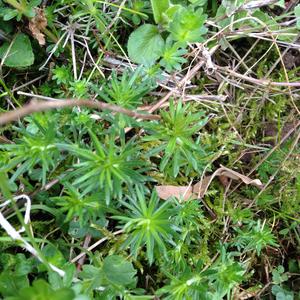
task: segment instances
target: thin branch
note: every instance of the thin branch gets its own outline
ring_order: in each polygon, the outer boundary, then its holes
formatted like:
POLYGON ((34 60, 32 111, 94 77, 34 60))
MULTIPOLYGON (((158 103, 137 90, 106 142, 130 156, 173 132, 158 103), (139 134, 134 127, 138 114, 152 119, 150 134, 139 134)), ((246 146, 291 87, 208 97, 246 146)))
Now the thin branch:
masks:
POLYGON ((106 103, 99 101, 86 100, 74 99, 69 99, 57 101, 40 102, 35 99, 33 99, 30 103, 18 109, 4 113, 0 115, 0 125, 3 125, 13 121, 16 121, 21 118, 25 116, 36 112, 40 112, 52 109, 55 109, 67 107, 73 107, 78 106, 83 107, 87 107, 100 110, 109 110, 118 113, 122 113, 134 118, 142 119, 147 120, 157 120, 161 117, 157 115, 148 115, 139 113, 111 104, 106 103))

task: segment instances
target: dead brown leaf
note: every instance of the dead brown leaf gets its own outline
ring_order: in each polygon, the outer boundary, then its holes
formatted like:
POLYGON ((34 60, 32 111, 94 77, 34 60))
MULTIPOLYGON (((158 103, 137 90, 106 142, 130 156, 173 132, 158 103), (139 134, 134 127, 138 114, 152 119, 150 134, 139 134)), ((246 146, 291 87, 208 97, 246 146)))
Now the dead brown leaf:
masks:
POLYGON ((174 196, 177 198, 182 198, 182 196, 184 200, 186 200, 190 199, 195 196, 192 191, 192 186, 179 186, 165 185, 163 186, 156 186, 156 190, 160 198, 166 200, 171 197, 174 196))
POLYGON ((46 28, 47 24, 47 20, 43 9, 41 8, 36 8, 35 11, 36 15, 32 18, 30 19, 29 24, 29 28, 34 38, 38 41, 40 45, 45 45, 45 37, 43 33, 41 32, 46 28))
POLYGON ((214 172, 211 176, 206 176, 200 181, 191 187, 187 186, 174 186, 168 185, 164 186, 156 186, 157 193, 160 198, 165 200, 172 196, 178 198, 182 198, 185 200, 191 199, 202 198, 206 194, 209 187, 213 179, 217 176, 222 178, 222 182, 225 182, 225 178, 236 180, 240 180, 246 184, 255 186, 259 188, 263 188, 262 182, 258 179, 252 179, 246 176, 235 171, 225 167, 221 165, 221 167, 214 172))

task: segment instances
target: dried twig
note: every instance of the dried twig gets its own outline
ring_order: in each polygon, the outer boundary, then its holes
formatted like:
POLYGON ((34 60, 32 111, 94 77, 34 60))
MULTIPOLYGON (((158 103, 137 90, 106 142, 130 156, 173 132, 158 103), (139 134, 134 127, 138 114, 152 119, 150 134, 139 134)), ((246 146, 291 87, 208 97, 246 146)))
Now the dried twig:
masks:
POLYGON ((76 99, 56 99, 60 101, 39 102, 34 98, 30 103, 18 109, 4 113, 0 115, 0 125, 3 125, 13 121, 15 121, 25 116, 36 112, 40 112, 48 110, 53 109, 68 107, 73 107, 77 106, 86 107, 102 110, 108 110, 119 113, 122 113, 134 118, 142 119, 147 120, 157 120, 161 117, 157 115, 149 115, 139 113, 111 104, 99 101, 86 100, 76 99))

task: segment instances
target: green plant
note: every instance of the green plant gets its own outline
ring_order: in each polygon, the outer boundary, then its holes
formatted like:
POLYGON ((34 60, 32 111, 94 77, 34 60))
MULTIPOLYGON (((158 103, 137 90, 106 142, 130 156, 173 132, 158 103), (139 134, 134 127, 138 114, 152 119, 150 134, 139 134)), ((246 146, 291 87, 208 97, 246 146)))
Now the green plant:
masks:
POLYGON ((187 50, 180 47, 180 44, 176 43, 173 43, 171 39, 169 37, 166 41, 166 42, 162 56, 162 58, 160 61, 160 65, 164 67, 166 71, 170 72, 173 70, 181 70, 181 65, 187 61, 186 59, 182 57, 183 55, 187 53, 187 50))
POLYGON ((91 196, 83 196, 71 185, 67 183, 64 183, 65 189, 65 195, 60 196, 51 198, 54 202, 55 206, 61 207, 59 209, 62 213, 66 213, 65 222, 69 222, 73 219, 79 219, 79 224, 82 228, 87 222, 93 221, 95 222, 98 218, 102 216, 103 208, 100 204, 99 199, 104 196, 100 194, 94 194, 91 196))
POLYGON ((128 6, 130 7, 131 11, 122 11, 122 15, 129 19, 130 20, 136 25, 139 25, 142 21, 143 20, 147 20, 148 18, 148 14, 151 13, 151 9, 150 4, 148 1, 140 0, 131 0, 129 1, 128 2, 128 6))
POLYGON ((62 65, 64 66, 55 66, 55 67, 52 71, 53 74, 52 79, 55 80, 58 85, 63 84, 69 84, 72 78, 71 71, 68 66, 62 65))
POLYGON ((172 20, 169 25, 168 29, 171 35, 172 39, 184 45, 189 42, 201 42, 204 40, 202 36, 207 33, 207 29, 204 25, 207 15, 203 14, 203 9, 201 8, 195 11, 194 9, 190 8, 179 8, 176 12, 172 20))
POLYGON ((132 33, 131 34, 128 41, 128 52, 129 56, 133 61, 141 64, 152 65, 161 57, 163 57, 161 65, 166 67, 169 72, 173 68, 180 69, 180 65, 185 61, 181 56, 186 53, 184 49, 189 42, 200 42, 204 40, 202 36, 206 34, 207 30, 203 23, 206 21, 207 15, 203 13, 203 9, 199 8, 195 9, 192 5, 187 7, 178 4, 174 5, 169 2, 169 0, 160 1, 152 0, 151 3, 155 21, 162 27, 163 31, 167 31, 169 34, 166 41, 163 38, 157 26, 150 24, 145 24, 141 26, 132 33), (171 46, 171 40, 178 42, 175 46, 171 46))
POLYGON ((55 124, 49 121, 42 125, 39 121, 32 117, 32 123, 37 131, 32 132, 23 128, 18 129, 22 137, 14 144, 6 144, 0 145, 0 149, 4 150, 9 160, 7 164, 2 166, 1 170, 13 172, 9 182, 14 182, 17 178, 27 172, 31 176, 35 177, 45 185, 48 172, 54 169, 60 160, 61 158, 58 150, 56 146, 58 139, 55 124))
POLYGON ((33 0, 29 1, 25 0, 4 0, 4 2, 8 3, 12 8, 7 7, 3 9, 0 15, 6 21, 16 17, 16 18, 19 22, 24 14, 27 18, 31 18, 35 16, 35 9, 41 2, 41 0, 33 0))
POLYGON ((299 3, 296 7, 295 5, 294 11, 295 15, 297 18, 297 28, 300 29, 300 6, 299 3))
MULTIPOLYGON (((150 298, 137 295, 142 291, 136 288, 137 280, 136 274, 137 272, 134 268, 131 262, 127 261, 124 257, 116 255, 112 255, 105 258, 101 264, 102 265, 97 267, 89 265, 84 265, 83 270, 80 274, 80 276, 85 282, 84 288, 86 292, 90 291, 95 290, 95 299, 99 299, 97 295, 103 299, 113 299, 117 297, 120 297, 124 299, 148 299, 150 298)), ((94 293, 90 293, 91 296, 94 293)))
POLYGON ((72 93, 73 97, 78 98, 86 98, 88 95, 88 85, 85 79, 81 80, 77 80, 72 82, 70 82, 70 87, 69 89, 72 93))
POLYGON ((280 265, 281 266, 279 266, 275 269, 272 271, 272 280, 274 284, 282 284, 280 283, 284 282, 288 280, 288 277, 286 273, 284 273, 284 267, 280 265))
POLYGON ((141 64, 150 65, 160 58, 163 52, 163 48, 165 43, 162 37, 159 32, 158 28, 154 25, 148 24, 144 24, 131 34, 128 41, 128 52, 129 56, 133 61, 141 64))
POLYGON ((104 99, 108 102, 118 105, 125 108, 132 109, 136 109, 142 102, 143 96, 147 94, 154 87, 146 77, 146 80, 142 78, 142 68, 139 68, 133 72, 128 70, 128 69, 124 71, 121 77, 115 72, 112 73, 109 82, 104 84, 102 90, 96 89, 97 93, 104 99))
POLYGON ((300 61, 297 55, 300 7, 291 1, 208 0, 55 0, 42 2, 33 0, 0 0, 0 291, 0 299, 146 300, 151 299, 206 299, 210 300, 255 298, 297 299, 300 263, 297 253, 300 246, 299 221, 300 197, 298 99, 300 61), (61 99, 79 98, 106 102, 107 107, 119 106, 114 111, 80 107, 64 108, 61 99), (155 120, 142 120, 123 114, 123 110, 156 115, 155 120), (261 191, 251 185, 260 180, 266 184, 261 191), (49 103, 56 107, 49 112, 41 112, 49 103), (199 194, 195 187, 200 180, 203 185, 199 194), (35 105, 25 106, 34 97, 35 105))
POLYGON ((265 223, 261 224, 260 219, 259 221, 248 224, 244 230, 238 228, 236 229, 237 235, 234 240, 233 244, 239 249, 237 250, 242 250, 245 252, 251 251, 255 251, 259 256, 262 250, 267 247, 270 246, 274 247, 278 247, 275 237, 272 232, 265 223))
POLYGON ((160 171, 168 170, 172 176, 177 177, 181 167, 186 166, 197 171, 201 171, 201 156, 205 156, 206 154, 199 141, 199 139, 195 140, 194 135, 206 124, 207 120, 204 116, 204 112, 199 112, 193 114, 189 112, 189 105, 183 105, 181 101, 176 104, 172 100, 170 103, 170 110, 161 112, 162 121, 160 122, 149 124, 147 127, 147 131, 148 135, 144 138, 145 141, 158 142, 157 146, 149 152, 149 156, 157 155, 162 152, 163 154, 160 164, 160 171))
POLYGON ((46 282, 43 280, 36 280, 31 287, 24 287, 19 291, 17 296, 13 296, 5 298, 8 300, 26 300, 39 299, 44 300, 48 299, 63 300, 71 300, 75 299, 75 294, 73 290, 69 288, 63 288, 55 290, 46 282))
POLYGON ((136 258, 141 247, 146 246, 146 253, 149 264, 153 264, 154 257, 159 258, 162 254, 167 258, 167 243, 170 243, 175 232, 175 228, 173 227, 169 216, 172 210, 169 202, 165 202, 164 204, 159 204, 159 198, 155 192, 152 193, 149 201, 147 204, 145 196, 141 190, 137 188, 134 194, 129 198, 129 202, 121 201, 122 205, 127 209, 126 215, 122 216, 114 216, 114 219, 120 220, 124 225, 124 229, 128 236, 123 246, 123 249, 130 245, 130 251, 135 258, 136 258))
POLYGON ((292 300, 294 299, 294 295, 293 292, 291 292, 277 285, 274 285, 272 288, 272 293, 276 298, 276 300, 282 300, 280 299, 288 300, 292 300))
POLYGON ((154 17, 154 19, 156 23, 162 23, 163 21, 163 15, 171 5, 170 1, 168 0, 164 0, 160 1, 156 0, 151 0, 151 4, 154 17))
POLYGON ((244 268, 239 264, 233 261, 229 254, 226 252, 225 248, 221 248, 221 256, 208 270, 202 271, 201 270, 202 265, 200 260, 194 272, 188 268, 182 273, 174 275, 168 274, 168 276, 171 280, 170 284, 160 289, 158 294, 168 294, 164 299, 221 299, 225 296, 229 296, 231 289, 243 280, 243 275, 245 272, 244 268))
POLYGON ((115 143, 115 136, 110 137, 106 145, 102 144, 94 133, 89 131, 93 147, 92 149, 79 147, 78 145, 64 144, 63 143, 57 144, 57 147, 62 150, 67 151, 74 156, 76 160, 79 159, 79 162, 74 165, 75 169, 68 177, 74 179, 72 183, 81 190, 83 196, 89 193, 97 191, 99 189, 104 192, 105 196, 104 196, 106 204, 109 204, 112 198, 117 198, 121 199, 124 193, 125 183, 127 188, 146 181, 146 177, 141 174, 145 171, 145 164, 138 156, 139 150, 134 144, 134 140, 132 140, 119 146, 115 143))

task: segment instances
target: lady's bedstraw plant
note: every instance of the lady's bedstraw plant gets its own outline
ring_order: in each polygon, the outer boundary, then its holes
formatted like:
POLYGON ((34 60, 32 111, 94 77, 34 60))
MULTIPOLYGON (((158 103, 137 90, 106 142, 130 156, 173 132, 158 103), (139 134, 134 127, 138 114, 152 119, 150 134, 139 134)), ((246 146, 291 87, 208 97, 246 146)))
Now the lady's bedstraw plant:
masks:
POLYGON ((64 221, 69 222, 75 218, 78 219, 80 226, 83 227, 87 223, 91 221, 95 222, 98 218, 102 216, 103 212, 103 208, 99 200, 104 195, 100 193, 95 193, 90 196, 82 196, 75 187, 68 183, 64 183, 64 195, 57 197, 53 197, 51 198, 54 202, 56 206, 59 206, 59 211, 66 214, 64 221))
POLYGON ((31 122, 31 126, 28 126, 26 131, 24 128, 18 129, 18 130, 22 136, 15 144, 0 144, 0 149, 5 151, 6 157, 9 157, 9 162, 1 168, 3 171, 10 172, 13 174, 9 180, 12 184, 18 177, 26 172, 30 175, 35 177, 38 181, 42 181, 43 186, 46 182, 46 177, 48 172, 54 168, 61 159, 56 144, 58 142, 56 126, 51 122, 47 122, 43 126, 36 118, 30 118, 31 122), (31 131, 27 129, 31 127, 31 131))
POLYGON ((133 72, 127 69, 123 72, 122 76, 118 76, 116 72, 112 72, 111 78, 108 82, 103 85, 102 90, 95 89, 96 91, 106 102, 110 103, 126 108, 131 109, 135 109, 142 104, 142 99, 144 95, 145 95, 155 87, 151 82, 147 79, 142 78, 142 68, 139 68, 133 72))
MULTIPOLYGON (((139 67, 133 71, 128 68, 124 70, 121 76, 117 74, 117 72, 113 71, 109 79, 102 84, 100 88, 97 84, 92 84, 91 87, 99 97, 107 102, 127 109, 134 110, 138 110, 138 106, 139 107, 143 105, 143 97, 158 85, 149 76, 145 75, 145 71, 143 67, 139 67)), ((135 120, 123 114, 116 114, 112 115, 108 113, 105 117, 112 123, 116 124, 116 126, 121 128, 130 127, 134 127, 136 123, 135 120)))
POLYGON ((162 171, 167 170, 174 178, 178 175, 180 168, 184 166, 188 169, 194 169, 196 172, 201 170, 200 160, 205 156, 205 152, 199 143, 199 139, 196 141, 193 136, 198 133, 201 128, 206 124, 207 120, 203 112, 195 113, 191 113, 190 109, 190 105, 183 106, 182 101, 175 105, 173 101, 171 101, 169 111, 162 111, 161 114, 162 120, 159 122, 149 124, 147 132, 149 134, 143 139, 146 141, 157 142, 157 146, 152 149, 149 153, 149 156, 159 156, 162 154, 160 165, 160 170, 162 171))
POLYGON ((162 254, 167 258, 167 244, 170 243, 175 233, 175 228, 172 224, 170 217, 171 211, 171 205, 167 201, 162 204, 159 203, 159 199, 155 191, 151 194, 150 201, 147 201, 144 194, 141 189, 137 188, 129 199, 129 202, 122 201, 121 203, 127 208, 126 215, 120 216, 115 216, 114 218, 119 220, 125 224, 123 228, 127 232, 128 236, 123 246, 125 248, 130 245, 130 251, 134 257, 137 257, 139 250, 144 246, 146 246, 146 253, 149 264, 153 264, 154 256, 160 258, 162 254))
POLYGON ((189 299, 197 299, 220 300, 227 296, 226 299, 230 299, 230 294, 233 287, 239 285, 243 280, 245 271, 241 264, 234 261, 230 253, 226 252, 225 246, 220 248, 220 256, 208 269, 203 271, 203 262, 199 260, 194 270, 188 267, 182 272, 177 272, 173 274, 166 272, 166 274, 170 279, 170 283, 166 285, 158 291, 158 295, 164 295, 164 299, 172 300, 189 299))
POLYGON ((245 253, 251 251, 255 251, 259 257, 260 253, 261 255, 262 250, 268 247, 278 247, 276 240, 276 238, 269 227, 265 223, 261 224, 260 220, 256 222, 254 221, 249 224, 243 229, 235 228, 238 234, 234 240, 232 245, 236 246, 239 251, 243 251, 245 253))
POLYGON ((139 157, 139 151, 138 147, 134 145, 134 139, 126 143, 121 141, 121 146, 117 145, 115 141, 116 136, 110 136, 107 142, 100 141, 92 131, 88 131, 91 138, 91 148, 85 148, 74 145, 62 143, 57 145, 59 149, 67 151, 74 157, 74 165, 75 169, 69 174, 68 178, 73 179, 72 184, 75 186, 85 195, 89 193, 104 192, 106 204, 109 204, 112 198, 121 198, 124 193, 124 190, 131 186, 145 182, 147 177, 142 174, 146 169, 145 164, 139 157))

